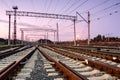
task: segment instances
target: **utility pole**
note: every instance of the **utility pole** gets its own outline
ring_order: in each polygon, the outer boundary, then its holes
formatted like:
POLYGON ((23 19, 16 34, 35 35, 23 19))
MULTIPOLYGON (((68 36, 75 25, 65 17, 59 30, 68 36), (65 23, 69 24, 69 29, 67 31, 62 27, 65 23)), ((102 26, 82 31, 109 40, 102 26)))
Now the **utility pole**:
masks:
POLYGON ((22 29, 21 31, 21 44, 23 44, 24 38, 24 33, 22 29))
POLYGON ((90 14, 88 10, 88 46, 90 43, 90 14))
POLYGON ((58 23, 56 24, 57 28, 57 42, 59 42, 59 32, 58 23))
POLYGON ((46 39, 48 40, 48 36, 49 36, 47 31, 47 35, 46 39))
POLYGON ((89 46, 90 42, 90 12, 88 10, 88 19, 87 21, 84 17, 80 16, 82 15, 77 12, 75 13, 78 14, 88 25, 88 42, 87 43, 89 46))
POLYGON ((47 44, 47 35, 45 31, 45 35, 44 44, 47 44))
POLYGON ((54 33, 54 45, 55 43, 55 31, 54 33))
POLYGON ((14 39, 13 43, 15 46, 16 42, 16 14, 18 7, 17 6, 13 6, 14 12, 14 39))
POLYGON ((9 26, 8 37, 8 45, 9 47, 11 43, 10 39, 11 40, 10 36, 11 30, 11 15, 9 15, 9 26))
POLYGON ((75 24, 75 20, 73 20, 74 24, 74 46, 76 46, 76 31, 75 24))

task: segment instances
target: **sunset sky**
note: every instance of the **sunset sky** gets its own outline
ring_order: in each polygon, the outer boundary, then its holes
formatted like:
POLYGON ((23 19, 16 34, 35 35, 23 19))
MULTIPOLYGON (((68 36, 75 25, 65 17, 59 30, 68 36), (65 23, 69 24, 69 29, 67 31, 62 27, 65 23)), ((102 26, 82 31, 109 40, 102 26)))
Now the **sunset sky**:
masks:
MULTIPOLYGON (((8 17, 6 14, 6 10, 13 10, 12 7, 14 6, 18 6, 18 11, 23 11, 45 13, 59 14, 76 16, 76 11, 79 12, 87 21, 87 12, 89 11, 91 15, 90 14, 91 25, 90 23, 91 30, 90 28, 91 34, 91 39, 99 34, 103 35, 108 36, 120 37, 120 0, 0 0, 0 38, 4 38, 7 39, 8 37, 8 25, 7 20, 8 22, 8 17)), ((21 37, 20 28, 37 28, 52 29, 56 29, 56 23, 60 24, 59 25, 59 31, 60 41, 67 41, 67 40, 71 41, 74 39, 73 34, 73 22, 69 20, 51 19, 47 18, 27 17, 17 16, 17 39, 20 39, 21 37)), ((76 33, 77 39, 87 39, 87 22, 86 24, 83 20, 82 22, 76 23, 76 33)), ((43 31, 28 31, 30 32, 25 32, 25 35, 29 34, 42 35, 46 33, 43 31)), ((49 39, 52 40, 54 39, 53 34, 54 33, 48 33, 49 35, 49 39)), ((39 36, 41 37, 32 37, 32 40, 36 40, 40 38, 43 38, 43 36, 39 36)), ((12 38, 13 28, 13 23, 11 26, 12 33, 11 31, 11 36, 12 38)), ((82 18, 80 18, 77 14, 78 20, 82 20, 82 18)), ((13 21, 13 15, 12 17, 12 23, 13 21)))

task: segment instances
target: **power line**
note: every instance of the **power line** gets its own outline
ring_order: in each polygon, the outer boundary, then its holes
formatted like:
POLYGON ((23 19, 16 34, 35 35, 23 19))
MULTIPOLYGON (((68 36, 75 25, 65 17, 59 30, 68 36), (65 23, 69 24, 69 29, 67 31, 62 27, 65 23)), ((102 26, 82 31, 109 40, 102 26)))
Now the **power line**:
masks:
POLYGON ((68 7, 67 6, 71 1, 72 0, 68 0, 68 2, 59 10, 61 11, 66 8, 64 7, 68 7))
MULTIPOLYGON (((68 0, 68 2, 64 5, 66 6, 63 6, 60 10, 60 11, 64 9, 71 1, 72 0, 68 0)), ((47 24, 48 24, 54 19, 50 19, 47 24)))
POLYGON ((35 9, 34 2, 35 1, 31 0, 31 3, 34 11, 37 11, 35 9))
POLYGON ((105 11, 113 7, 120 5, 120 2, 116 3, 105 8, 92 14, 93 15, 97 13, 105 11))
MULTIPOLYGON (((57 4, 59 3, 59 0, 58 0, 55 6, 55 8, 53 12, 55 12, 57 8, 57 4)), ((47 23, 48 24, 54 19, 50 19, 47 23)))
POLYGON ((106 0, 90 8, 85 11, 81 12, 83 13, 87 13, 86 12, 94 9, 101 6, 110 1, 111 0, 106 0))
MULTIPOLYGON (((52 2, 52 0, 50 0, 50 1, 47 8, 47 12, 48 12, 51 6, 52 2)), ((47 24, 51 21, 51 20, 52 19, 48 20, 47 24)))
POLYGON ((57 3, 56 4, 53 12, 56 12, 56 10, 58 6, 59 0, 56 0, 57 3))
POLYGON ((96 18, 90 21, 94 21, 99 20, 103 18, 105 18, 115 14, 120 12, 120 10, 114 10, 116 11, 111 12, 106 15, 104 15, 100 17, 96 18))
POLYGON ((68 13, 70 13, 74 12, 76 10, 87 2, 89 0, 87 0, 85 1, 72 10, 68 13))
MULTIPOLYGON (((79 5, 73 10, 71 12, 77 9, 88 1, 89 0, 87 0, 85 1, 79 5)), ((72 5, 65 10, 66 12, 68 10, 80 1, 81 0, 77 0, 79 1, 73 3, 72 5)), ((71 1, 66 2, 69 3, 71 1)), ((66 6, 66 5, 65 4, 65 6, 66 6)), ((63 12, 64 12, 64 11, 63 10, 63 12)), ((70 12, 69 11, 69 13, 70 13, 70 12)))
MULTIPOLYGON (((79 20, 81 21, 76 21, 76 24, 83 21, 85 20, 79 20)), ((64 27, 69 27, 75 24, 71 24, 64 27)))
POLYGON ((80 0, 77 0, 79 1, 73 3, 72 5, 71 3, 71 7, 70 5, 65 11, 64 9, 63 13, 69 11, 74 5, 78 4, 80 0))
MULTIPOLYGON (((64 8, 68 5, 67 4, 69 4, 71 0, 69 0, 65 6, 62 8, 61 7, 62 10, 65 9, 62 13, 66 12, 67 11, 70 9, 72 8, 70 7, 72 7, 80 1, 81 0, 79 0, 76 2, 75 2, 72 4, 66 9, 64 8)), ((59 19, 58 23, 60 21, 59 19)), ((50 22, 49 20, 48 24, 50 22)))
MULTIPOLYGON (((65 6, 62 7, 62 8, 60 9, 60 11, 64 9, 70 3, 71 0, 68 0, 68 2, 66 3, 65 6)), ((50 19, 47 24, 49 24, 53 19, 50 19)), ((58 1, 57 3, 59 3, 58 1)), ((59 1, 59 0, 58 0, 59 1)))
POLYGON ((120 5, 120 1, 119 3, 114 4, 102 10, 106 10, 118 5, 120 5))
MULTIPOLYGON (((46 11, 47 5, 47 0, 44 0, 44 4, 43 11, 46 11)), ((43 20, 41 20, 40 24, 44 23, 43 22, 43 20)))
POLYGON ((110 1, 111 0, 106 0, 100 3, 101 4, 96 5, 93 7, 87 10, 88 11, 96 8, 103 5, 104 4, 110 1))
POLYGON ((52 2, 52 0, 50 0, 49 4, 48 5, 47 12, 48 12, 51 6, 52 2))
POLYGON ((46 2, 44 2, 44 6, 43 10, 46 11, 47 5, 47 0, 43 0, 46 2))

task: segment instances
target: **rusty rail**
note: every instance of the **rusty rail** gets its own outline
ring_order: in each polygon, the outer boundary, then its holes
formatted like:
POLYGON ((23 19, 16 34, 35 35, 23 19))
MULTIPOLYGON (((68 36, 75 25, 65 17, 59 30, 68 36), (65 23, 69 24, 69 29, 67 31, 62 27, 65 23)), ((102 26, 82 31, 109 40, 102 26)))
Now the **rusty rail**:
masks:
POLYGON ((54 64, 58 69, 59 67, 60 71, 62 71, 64 74, 66 79, 67 78, 69 80, 89 80, 87 78, 75 71, 74 70, 63 63, 59 61, 57 61, 52 58, 38 48, 38 49, 42 55, 50 61, 56 63, 54 64))
POLYGON ((68 47, 64 48, 72 51, 75 52, 77 52, 83 54, 89 55, 90 56, 97 57, 109 60, 120 63, 120 55, 116 54, 109 53, 101 52, 94 52, 90 50, 85 49, 73 48, 66 48, 68 47), (115 59, 114 60, 114 58, 115 58, 115 59))
POLYGON ((120 55, 113 53, 114 54, 110 53, 102 52, 98 51, 100 52, 96 51, 92 51, 88 49, 80 48, 71 47, 67 47, 63 46, 65 47, 59 46, 51 46, 49 47, 54 47, 63 48, 71 51, 76 52, 83 54, 85 54, 91 56, 105 59, 110 60, 115 62, 120 63, 120 55))
MULTIPOLYGON (((110 74, 111 74, 120 78, 120 68, 114 66, 104 63, 99 62, 97 61, 93 61, 88 59, 88 64, 86 64, 86 65, 96 68, 100 70, 105 71, 110 74)), ((55 52, 63 55, 74 59, 80 60, 84 61, 82 60, 85 60, 85 58, 79 55, 75 54, 74 54, 60 50, 59 50, 55 48, 50 48, 46 46, 46 48, 47 48, 55 52)), ((45 46, 44 45, 44 47, 45 47, 45 46)))
POLYGON ((26 61, 26 57, 27 58, 29 59, 33 54, 36 50, 36 48, 30 52, 29 54, 25 55, 22 59, 17 62, 15 60, 15 63, 8 66, 7 69, 0 74, 0 80, 11 80, 13 75, 17 73, 17 72, 21 67, 22 66, 24 65, 20 63, 26 61))
POLYGON ((111 47, 113 46, 99 46, 95 45, 91 46, 93 45, 89 46, 85 45, 87 46, 77 46, 80 47, 84 47, 88 48, 86 47, 95 48, 108 49, 119 50, 119 47, 115 46, 111 47))
POLYGON ((4 72, 10 67, 16 63, 16 61, 13 62, 6 67, 4 68, 0 71, 0 75, 4 72))
POLYGON ((12 46, 8 46, 0 47, 0 51, 11 48, 18 47, 23 47, 25 45, 10 45, 12 46))
MULTIPOLYGON (((76 71, 74 70, 70 67, 60 61, 58 62, 60 63, 68 69, 73 72, 73 73, 81 78, 83 79, 81 80, 86 80, 86 77, 80 74, 76 71)), ((63 69, 63 68, 62 67, 62 69, 63 69)), ((88 79, 87 78, 87 80, 88 80, 88 79)))
POLYGON ((27 47, 21 50, 18 50, 22 47, 19 47, 13 50, 8 51, 3 53, 0 53, 0 59, 2 59, 8 56, 16 53, 24 50, 30 48, 28 47, 27 47))

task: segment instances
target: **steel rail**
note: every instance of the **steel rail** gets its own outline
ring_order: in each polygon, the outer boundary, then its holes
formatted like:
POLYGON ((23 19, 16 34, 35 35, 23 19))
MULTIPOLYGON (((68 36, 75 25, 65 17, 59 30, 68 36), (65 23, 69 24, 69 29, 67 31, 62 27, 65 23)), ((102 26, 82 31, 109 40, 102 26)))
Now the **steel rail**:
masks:
MULTIPOLYGON (((97 61, 93 61, 88 59, 86 60, 88 60, 88 64, 84 63, 85 64, 89 66, 93 67, 106 72, 115 76, 119 77, 120 79, 120 68, 114 66, 104 63, 99 62, 97 61)), ((83 57, 79 55, 75 54, 74 54, 60 50, 59 50, 55 48, 53 48, 53 49, 46 46, 46 48, 51 50, 59 54, 61 54, 68 57, 78 60, 80 60, 85 61, 86 59, 86 58, 83 57)), ((44 45, 44 47, 45 47, 45 46, 44 45)))
POLYGON ((112 53, 114 54, 110 53, 103 52, 99 51, 101 52, 97 51, 92 51, 87 49, 77 48, 67 47, 65 47, 63 48, 71 51, 76 52, 83 54, 85 54, 91 56, 105 59, 110 60, 115 62, 120 63, 120 55, 116 54, 112 53))
POLYGON ((67 77, 67 80, 88 80, 86 77, 73 70, 73 69, 69 67, 63 63, 59 61, 57 61, 49 56, 44 52, 42 51, 38 48, 38 49, 43 56, 50 61, 53 62, 56 67, 60 69, 60 72, 61 70, 64 74, 66 79, 67 77))
POLYGON ((0 47, 0 51, 7 49, 17 47, 21 47, 25 45, 10 45, 12 46, 8 46, 0 47))
POLYGON ((2 59, 6 57, 16 53, 24 50, 30 48, 28 47, 27 47, 23 49, 19 50, 21 47, 19 47, 19 48, 5 52, 0 54, 0 59, 2 59))
POLYGON ((28 60, 33 54, 36 50, 38 48, 36 48, 33 50, 28 54, 23 57, 23 58, 16 62, 15 60, 15 63, 13 65, 9 66, 8 67, 4 72, 3 71, 1 75, 0 73, 0 80, 11 80, 13 75, 16 73, 17 73, 17 72, 21 67, 22 66, 24 65, 20 63, 26 61, 26 57, 28 60))
POLYGON ((13 62, 6 67, 4 68, 0 71, 0 75, 4 72, 10 67, 16 63, 16 61, 13 62))
POLYGON ((115 53, 111 53, 103 52, 95 50, 96 51, 92 50, 94 51, 88 49, 80 48, 71 47, 59 46, 55 46, 51 45, 53 46, 48 45, 51 47, 55 47, 62 48, 66 49, 70 51, 76 52, 87 55, 100 58, 110 60, 115 62, 120 63, 120 55, 115 53))

